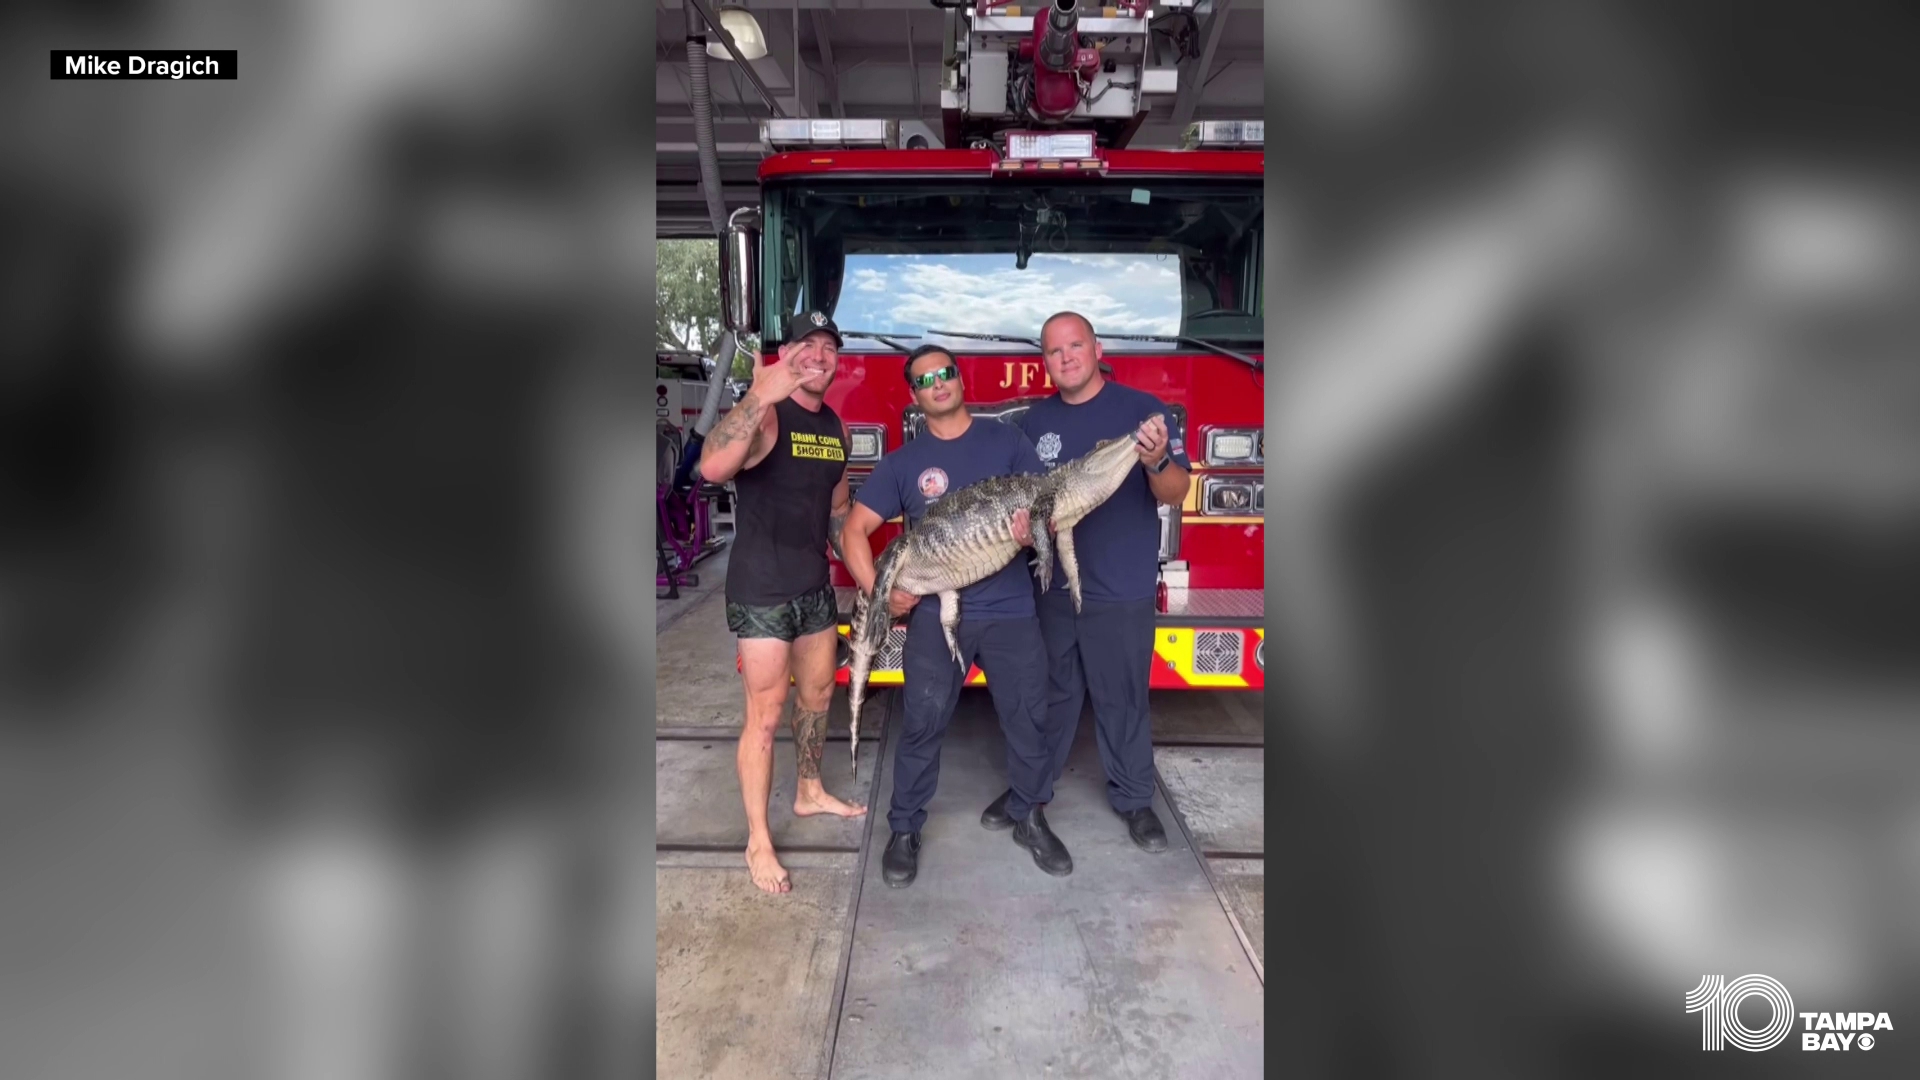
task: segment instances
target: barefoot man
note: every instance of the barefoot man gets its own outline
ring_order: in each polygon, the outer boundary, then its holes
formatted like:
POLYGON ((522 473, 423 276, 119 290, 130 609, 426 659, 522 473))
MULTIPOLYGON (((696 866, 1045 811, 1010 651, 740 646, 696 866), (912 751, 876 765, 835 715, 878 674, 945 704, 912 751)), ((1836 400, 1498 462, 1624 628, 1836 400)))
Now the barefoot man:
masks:
POLYGON ((738 499, 736 527, 725 590, 728 627, 737 636, 746 696, 745 722, 737 750, 737 766, 749 828, 747 863, 756 886, 780 894, 791 889, 790 877, 775 855, 768 824, 773 744, 791 679, 797 694, 792 722, 798 771, 794 813, 860 816, 867 808, 843 802, 824 791, 820 772, 835 672, 837 609, 826 557, 831 536, 836 543, 851 504, 846 474, 847 429, 823 399, 837 372, 840 335, 830 319, 817 312, 791 318, 775 364, 756 364, 751 388, 705 440, 699 470, 710 483, 734 482, 738 499))

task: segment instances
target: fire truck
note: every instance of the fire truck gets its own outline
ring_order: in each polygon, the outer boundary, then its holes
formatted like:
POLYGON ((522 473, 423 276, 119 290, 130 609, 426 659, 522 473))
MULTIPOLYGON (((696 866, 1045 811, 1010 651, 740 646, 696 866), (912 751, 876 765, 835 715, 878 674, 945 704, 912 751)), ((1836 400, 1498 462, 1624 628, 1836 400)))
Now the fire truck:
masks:
MULTIPOLYGON (((984 2, 951 9, 941 93, 944 130, 891 120, 801 118, 764 121, 759 205, 734 211, 721 248, 727 324, 773 359, 788 314, 829 312, 846 340, 827 402, 849 425, 849 481, 856 489, 886 455, 923 434, 924 421, 901 371, 907 350, 934 342, 955 353, 974 417, 1009 422, 1053 391, 1036 339, 1043 319, 1061 309, 1086 314, 1103 346, 1106 377, 1165 401, 1173 437, 1193 461, 1193 484, 1183 506, 1162 508, 1159 615, 1151 686, 1162 689, 1244 689, 1264 686, 1263 480, 1263 122, 1207 120, 1190 126, 1179 149, 1128 149, 1154 95, 1177 91, 1179 41, 1167 48, 1164 20, 1191 10, 1178 4, 1131 4, 1081 11, 1074 0, 1054 0, 1037 11, 984 2)), ((896 626, 871 675, 873 684, 900 683, 904 628, 896 626)), ((844 635, 855 592, 852 578, 835 563, 844 635)), ((903 527, 896 519, 874 536, 876 552, 903 527)))

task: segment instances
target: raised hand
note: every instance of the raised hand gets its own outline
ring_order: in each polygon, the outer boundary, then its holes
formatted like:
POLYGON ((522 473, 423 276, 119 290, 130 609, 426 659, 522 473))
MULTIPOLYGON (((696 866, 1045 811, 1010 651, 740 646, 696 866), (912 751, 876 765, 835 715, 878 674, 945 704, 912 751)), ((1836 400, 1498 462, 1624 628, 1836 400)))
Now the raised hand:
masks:
POLYGON ((752 377, 752 394, 769 405, 789 399, 799 387, 803 376, 793 363, 794 357, 805 348, 804 343, 787 343, 778 347, 779 363, 769 364, 762 361, 756 356, 755 366, 752 377))

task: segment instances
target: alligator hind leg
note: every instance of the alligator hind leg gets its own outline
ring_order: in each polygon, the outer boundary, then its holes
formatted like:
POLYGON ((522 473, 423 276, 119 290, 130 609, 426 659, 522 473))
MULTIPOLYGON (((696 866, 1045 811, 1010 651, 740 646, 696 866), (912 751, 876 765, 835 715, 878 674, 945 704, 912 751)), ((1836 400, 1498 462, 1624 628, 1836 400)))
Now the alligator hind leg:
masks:
POLYGON ((1076 613, 1080 612, 1082 605, 1082 596, 1080 576, 1071 528, 1059 530, 1055 537, 1055 544, 1069 588, 1076 613))
POLYGON ((1033 553, 1032 564, 1040 589, 1043 593, 1051 587, 1051 579, 1054 545, 1046 524, 1042 519, 1034 518, 1032 526, 1032 545, 1033 553))
POLYGON ((961 607, 959 591, 944 591, 939 594, 940 602, 940 619, 943 632, 955 662, 960 662, 961 656, 957 643, 956 631, 960 620, 961 607))

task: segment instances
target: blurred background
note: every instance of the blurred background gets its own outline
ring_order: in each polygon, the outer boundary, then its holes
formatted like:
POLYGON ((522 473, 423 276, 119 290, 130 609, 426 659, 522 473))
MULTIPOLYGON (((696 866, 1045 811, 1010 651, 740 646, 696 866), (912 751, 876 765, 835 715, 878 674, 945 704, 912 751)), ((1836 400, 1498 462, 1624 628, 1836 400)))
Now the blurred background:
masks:
MULTIPOLYGON (((1273 875, 1273 1064, 1303 1076, 1912 1075, 1920 990, 1920 696, 1915 669, 1920 510, 1914 15, 1905 4, 1593 0, 1272 0, 1262 7, 1275 228, 1277 370, 1269 392, 1269 607, 1290 675, 1271 689, 1273 875), (1779 978, 1801 1011, 1889 1012, 1873 1051, 1774 1051, 1705 1053, 1682 998, 1705 974, 1779 978)), ((11 1078, 643 1075, 653 968, 624 848, 627 803, 652 806, 652 763, 627 730, 653 676, 639 580, 645 459, 637 356, 651 334, 652 8, 567 2, 17 2, 5 7, 0 531, 0 1074, 11 1078), (48 82, 45 48, 237 47, 238 82, 48 82)))
POLYGON ((651 333, 651 12, 634 6, 495 0, 479 4, 340 0, 25 2, 3 11, 4 358, 0 368, 0 936, 0 1076, 15 1077, 542 1077, 641 1074, 651 1059, 651 879, 632 847, 652 801, 650 749, 631 736, 652 687, 638 476, 646 475, 643 350, 651 333), (44 49, 237 48, 236 82, 48 81, 44 49))
MULTIPOLYGON (((1292 1, 1266 6, 1270 205, 1292 207, 1273 278, 1289 282, 1269 412, 1269 608, 1289 658, 1285 714, 1276 718, 1269 813, 1296 870, 1269 887, 1275 1003, 1296 1025, 1269 1042, 1270 1068, 1317 1076, 1912 1075, 1920 1044, 1901 1033, 1920 1009, 1920 335, 1913 8, 1895 4, 1292 1), (1888 1012, 1874 1049, 1803 1053, 1799 1018, 1778 1050, 1706 1052, 1682 997, 1708 975, 1778 978, 1800 1012, 1888 1012)), ((1747 1028, 1765 1027, 1770 1006, 1752 998, 1737 1010, 1747 1028)))

